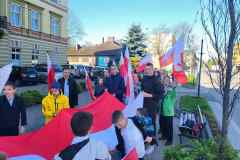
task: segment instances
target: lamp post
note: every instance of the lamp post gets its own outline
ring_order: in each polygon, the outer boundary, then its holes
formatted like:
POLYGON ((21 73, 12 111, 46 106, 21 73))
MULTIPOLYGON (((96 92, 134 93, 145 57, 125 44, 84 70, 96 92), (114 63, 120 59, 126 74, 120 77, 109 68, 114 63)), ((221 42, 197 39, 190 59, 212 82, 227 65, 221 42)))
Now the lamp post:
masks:
POLYGON ((200 89, 201 75, 202 64, 202 60, 203 50, 202 52, 203 48, 203 38, 201 42, 201 47, 200 60, 200 66, 199 70, 198 83, 198 87, 197 96, 200 96, 200 89))

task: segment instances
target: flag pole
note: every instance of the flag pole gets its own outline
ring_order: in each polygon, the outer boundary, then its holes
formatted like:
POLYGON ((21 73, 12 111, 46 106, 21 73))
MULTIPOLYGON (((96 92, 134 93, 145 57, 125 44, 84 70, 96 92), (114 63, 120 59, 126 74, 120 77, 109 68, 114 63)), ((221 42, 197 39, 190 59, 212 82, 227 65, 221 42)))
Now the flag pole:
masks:
POLYGON ((200 60, 200 65, 199 72, 198 81, 198 85, 197 96, 200 96, 200 89, 201 75, 202 64, 202 60, 203 50, 202 52, 203 48, 203 38, 201 42, 201 47, 200 60))

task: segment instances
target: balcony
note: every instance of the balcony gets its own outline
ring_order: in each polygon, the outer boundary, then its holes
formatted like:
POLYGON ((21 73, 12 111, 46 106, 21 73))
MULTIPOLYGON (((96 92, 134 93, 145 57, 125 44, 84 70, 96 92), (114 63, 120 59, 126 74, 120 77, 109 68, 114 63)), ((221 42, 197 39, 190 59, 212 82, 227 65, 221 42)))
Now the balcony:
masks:
POLYGON ((56 36, 51 34, 47 34, 42 32, 33 31, 33 30, 21 27, 20 29, 20 27, 16 27, 14 26, 8 25, 8 31, 11 33, 27 37, 34 38, 41 40, 43 40, 51 42, 66 44, 67 46, 68 42, 68 38, 64 38, 60 36, 56 36))

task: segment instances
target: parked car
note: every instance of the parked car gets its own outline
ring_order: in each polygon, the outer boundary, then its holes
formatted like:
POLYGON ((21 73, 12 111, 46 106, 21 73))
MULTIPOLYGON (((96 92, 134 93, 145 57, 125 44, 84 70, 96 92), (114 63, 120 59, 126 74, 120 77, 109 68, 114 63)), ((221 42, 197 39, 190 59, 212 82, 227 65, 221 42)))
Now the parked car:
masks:
POLYGON ((39 79, 38 76, 38 74, 35 68, 33 67, 27 66, 23 67, 17 66, 13 66, 12 71, 9 77, 9 81, 11 81, 15 82, 16 85, 19 86, 23 84, 37 84, 39 79))
MULTIPOLYGON (((35 67, 35 68, 37 71, 39 75, 39 81, 45 83, 49 82, 48 81, 48 69, 46 64, 37 64, 35 67)), ((53 65, 53 66, 55 70, 55 79, 57 80, 61 78, 62 78, 63 75, 62 68, 60 65, 53 65)))

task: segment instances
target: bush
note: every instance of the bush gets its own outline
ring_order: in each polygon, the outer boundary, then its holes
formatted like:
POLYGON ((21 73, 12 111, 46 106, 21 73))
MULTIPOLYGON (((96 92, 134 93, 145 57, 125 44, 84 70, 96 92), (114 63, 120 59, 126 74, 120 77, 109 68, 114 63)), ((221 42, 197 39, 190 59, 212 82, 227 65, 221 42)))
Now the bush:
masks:
MULTIPOLYGON (((192 141, 191 146, 181 145, 179 145, 167 148, 164 152, 164 160, 218 160, 218 152, 219 144, 213 139, 209 139, 211 140, 203 141, 197 141, 199 140, 192 141)), ((228 144, 224 146, 224 159, 229 160, 239 160, 238 156, 238 152, 234 150, 231 146, 231 145, 228 144)))
POLYGON ((22 97, 26 106, 31 106, 35 104, 41 104, 42 100, 44 96, 37 91, 35 90, 28 90, 30 91, 26 91, 20 94, 20 97, 22 97))

